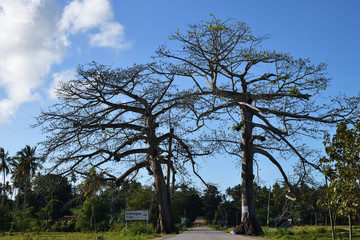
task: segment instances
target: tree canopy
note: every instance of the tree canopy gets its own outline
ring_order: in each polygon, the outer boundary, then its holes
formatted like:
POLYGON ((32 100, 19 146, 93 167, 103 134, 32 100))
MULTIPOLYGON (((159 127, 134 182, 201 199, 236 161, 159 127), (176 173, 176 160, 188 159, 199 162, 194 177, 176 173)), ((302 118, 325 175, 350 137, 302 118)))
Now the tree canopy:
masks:
POLYGON ((180 128, 173 129, 181 119, 182 113, 177 113, 175 119, 169 119, 169 110, 181 103, 181 99, 171 92, 173 79, 169 78, 161 80, 157 78, 151 69, 151 65, 137 65, 123 69, 119 68, 115 69, 92 62, 88 69, 82 66, 78 67, 78 78, 63 83, 57 91, 60 102, 47 111, 43 111, 38 118, 38 125, 43 127, 43 130, 49 134, 49 138, 43 144, 49 158, 56 161, 55 167, 67 166, 63 173, 77 172, 82 174, 87 166, 99 169, 105 180, 115 181, 118 186, 136 176, 140 169, 146 169, 148 173, 154 177, 155 188, 158 194, 159 214, 159 232, 173 232, 174 228, 171 222, 170 209, 170 179, 174 182, 175 178, 170 178, 170 170, 174 176, 177 170, 181 169, 183 163, 190 162, 194 168, 195 163, 191 149, 186 142, 180 128), (166 165, 169 170, 165 177, 161 165, 166 165), (111 169, 106 165, 110 163, 116 164, 116 169, 111 169), (172 158, 173 152, 178 154, 178 158, 172 158), (174 142, 175 148, 169 147, 174 142))

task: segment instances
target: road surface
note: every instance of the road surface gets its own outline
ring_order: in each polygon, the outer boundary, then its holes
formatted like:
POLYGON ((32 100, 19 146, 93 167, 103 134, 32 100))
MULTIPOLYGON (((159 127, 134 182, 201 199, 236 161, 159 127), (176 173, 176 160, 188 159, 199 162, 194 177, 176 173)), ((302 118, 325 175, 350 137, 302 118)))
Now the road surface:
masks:
POLYGON ((193 229, 177 235, 167 235, 160 238, 155 239, 158 240, 209 240, 259 240, 265 240, 267 239, 240 235, 233 235, 229 233, 226 233, 222 231, 218 231, 209 229, 206 225, 202 225, 193 229))

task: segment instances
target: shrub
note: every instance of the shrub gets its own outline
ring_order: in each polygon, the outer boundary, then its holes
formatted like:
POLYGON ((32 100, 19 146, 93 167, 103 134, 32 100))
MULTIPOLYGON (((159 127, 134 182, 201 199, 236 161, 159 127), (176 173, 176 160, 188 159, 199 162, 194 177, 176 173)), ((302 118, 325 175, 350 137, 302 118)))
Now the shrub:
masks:
POLYGON ((76 222, 73 220, 69 220, 71 221, 56 222, 52 225, 50 230, 56 232, 75 232, 76 228, 75 230, 76 222))
POLYGON ((147 231, 146 223, 142 221, 138 221, 140 222, 129 222, 127 231, 126 232, 126 227, 122 229, 121 233, 128 235, 135 235, 146 234, 148 230, 149 235, 150 234, 155 233, 155 229, 153 225, 150 222, 148 225, 148 229, 147 231))
POLYGON ((35 225, 37 224, 32 224, 32 221, 34 221, 34 219, 32 219, 28 211, 26 213, 24 217, 21 211, 18 211, 16 215, 11 224, 10 231, 13 232, 18 232, 22 231, 23 232, 31 230, 31 227, 35 225))
POLYGON ((10 229, 12 220, 12 214, 8 207, 4 206, 5 207, 0 206, 0 231, 8 231, 10 229))

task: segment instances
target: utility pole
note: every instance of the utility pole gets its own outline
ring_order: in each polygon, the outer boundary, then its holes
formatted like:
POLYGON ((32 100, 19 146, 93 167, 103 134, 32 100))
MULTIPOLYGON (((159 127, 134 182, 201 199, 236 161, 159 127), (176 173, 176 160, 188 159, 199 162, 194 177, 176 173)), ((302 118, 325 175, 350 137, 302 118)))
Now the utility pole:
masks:
POLYGON ((269 217, 270 203, 271 190, 271 186, 270 186, 268 198, 268 202, 267 213, 267 226, 269 232, 269 217))

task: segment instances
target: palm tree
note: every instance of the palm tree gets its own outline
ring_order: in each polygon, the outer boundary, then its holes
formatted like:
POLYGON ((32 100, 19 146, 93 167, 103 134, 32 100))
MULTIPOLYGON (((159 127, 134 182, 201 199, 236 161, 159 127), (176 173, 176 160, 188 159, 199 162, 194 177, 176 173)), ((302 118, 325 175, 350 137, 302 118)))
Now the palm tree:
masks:
POLYGON ((97 174, 95 168, 92 168, 87 175, 87 176, 84 183, 80 184, 79 186, 83 193, 84 197, 88 197, 91 199, 92 203, 92 209, 90 221, 90 224, 91 228, 94 224, 95 231, 97 230, 96 223, 94 206, 96 197, 99 191, 101 191, 105 184, 105 182, 103 174, 97 174))
POLYGON ((26 194, 29 182, 32 177, 35 176, 36 170, 41 167, 41 163, 42 159, 41 158, 36 156, 36 147, 31 148, 29 145, 25 145, 27 146, 20 151, 18 152, 17 153, 13 163, 14 169, 14 178, 15 182, 19 187, 23 187, 24 195, 23 210, 23 214, 25 217, 26 203, 26 194))
POLYGON ((7 174, 11 171, 10 164, 12 160, 9 156, 8 152, 5 152, 4 148, 0 147, 0 161, 1 159, 0 166, 0 171, 2 172, 3 176, 3 197, 2 206, 4 206, 5 196, 5 179, 7 174))

